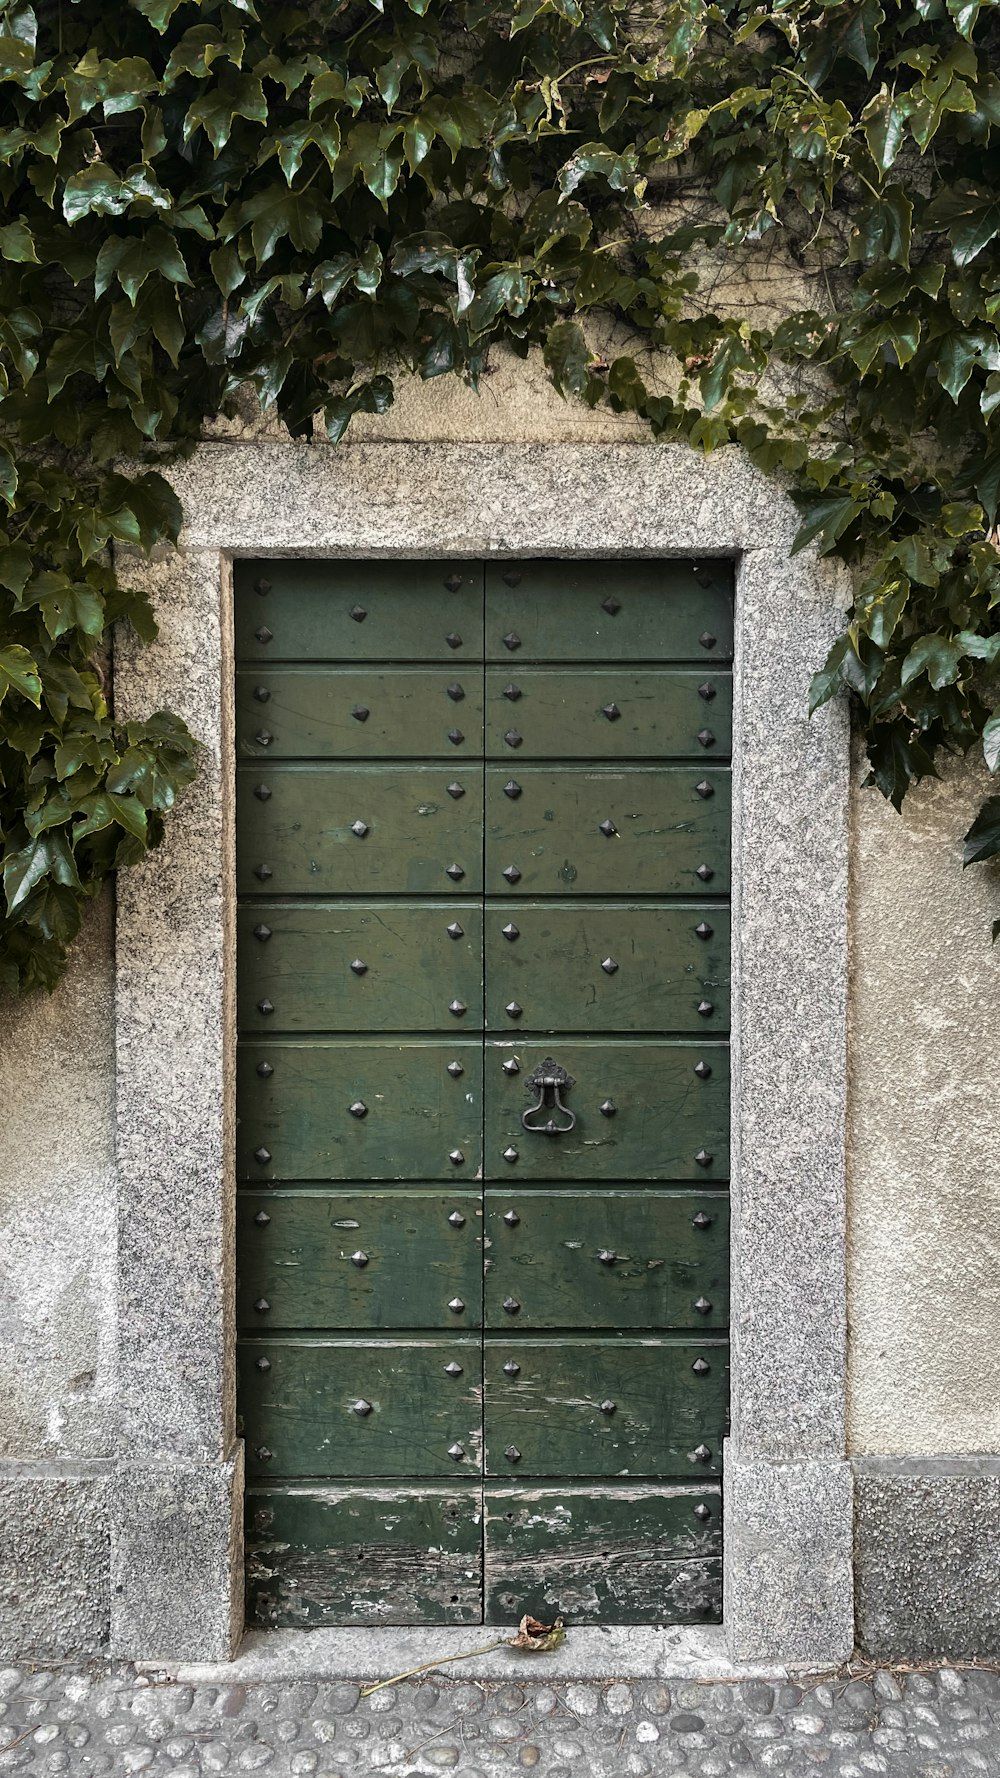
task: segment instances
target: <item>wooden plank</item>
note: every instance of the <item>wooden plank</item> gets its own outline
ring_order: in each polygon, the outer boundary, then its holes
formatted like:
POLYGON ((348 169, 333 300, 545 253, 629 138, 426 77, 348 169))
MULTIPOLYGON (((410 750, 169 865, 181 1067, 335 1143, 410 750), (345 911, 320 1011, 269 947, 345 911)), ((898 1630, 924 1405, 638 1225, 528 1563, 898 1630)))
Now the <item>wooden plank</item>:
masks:
POLYGON ((237 772, 237 885, 241 892, 318 895, 431 894, 442 896, 477 893, 482 885, 481 803, 473 788, 476 780, 456 766, 286 765, 270 763, 243 767, 237 772), (467 784, 470 793, 456 800, 446 789, 452 781, 467 784), (463 872, 457 879, 447 875, 450 867, 463 872), (270 793, 264 801, 257 796, 259 787, 270 793))
POLYGON ((266 1629, 348 1625, 475 1624, 481 1622, 482 1513, 480 1488, 411 1488, 398 1484, 392 1487, 254 1487, 247 1493, 247 1624, 266 1629))
POLYGON ((729 1204, 724 1195, 692 1191, 629 1191, 602 1186, 599 1190, 550 1191, 489 1188, 486 1194, 487 1266, 485 1304, 486 1325, 493 1330, 580 1328, 637 1329, 726 1329, 729 1310, 729 1204), (694 1309, 695 1302, 710 1305, 703 1311, 694 1309))
POLYGON ((237 986, 239 1024, 242 1031, 452 1032, 479 1029, 482 1017, 482 906, 468 902, 330 901, 255 901, 241 903, 237 916, 238 975, 237 986), (262 922, 272 934, 264 944, 253 937, 262 922), (461 1016, 450 1009, 456 1004, 467 1009, 461 1016))
MULTIPOLYGON (((483 739, 483 696, 482 667, 464 668, 459 675, 453 668, 377 669, 361 665, 346 669, 289 666, 244 668, 236 674, 236 717, 237 755, 240 760, 282 758, 357 759, 385 757, 444 758, 450 762, 457 752, 467 757, 481 750, 483 739), (466 738, 458 749, 449 736, 460 728, 466 738)), ((478 794, 478 772, 466 788, 478 794)))
POLYGON ((570 1627, 584 1624, 703 1623, 721 1620, 721 1493, 716 1483, 705 1487, 615 1485, 505 1488, 488 1482, 485 1487, 485 1558, 486 1622, 500 1624, 516 1622, 525 1610, 547 1622, 560 1615, 570 1627))
POLYGON ((483 658, 483 571, 480 563, 449 560, 276 560, 234 564, 236 655, 240 661, 441 661, 452 663, 483 658), (263 596, 253 590, 261 579, 271 586, 263 596), (350 614, 356 609, 366 613, 360 622, 350 614))
POLYGON ((690 1479, 720 1474, 728 1405, 728 1346, 726 1341, 642 1338, 508 1338, 490 1335, 485 1346, 486 1473, 494 1477, 649 1477, 690 1479), (503 1368, 513 1363, 519 1367, 513 1376, 503 1368), (696 1373, 696 1362, 708 1368, 696 1373))
POLYGON ((523 661, 691 661, 712 666, 732 658, 733 630, 732 564, 721 559, 699 562, 626 559, 557 560, 535 559, 506 564, 491 563, 486 566, 487 660, 517 663, 523 661), (700 641, 702 636, 714 638, 708 647, 700 641), (608 612, 605 599, 618 607, 608 612), (517 639, 513 649, 504 638, 517 639))
POLYGON ((461 1324, 480 1325, 482 1204, 480 1192, 359 1188, 334 1192, 317 1188, 275 1192, 241 1191, 236 1209, 239 1268, 237 1307, 239 1325, 253 1331, 283 1329, 455 1329, 456 1317, 447 1304, 459 1297, 468 1304, 461 1324))
POLYGON ((481 1466, 481 1346, 478 1338, 444 1339, 243 1339, 237 1346, 238 1387, 247 1444, 247 1471, 253 1477, 423 1478, 478 1473, 481 1466))
POLYGON ((571 767, 549 770, 536 766, 487 767, 486 893, 490 895, 653 894, 682 893, 695 896, 708 885, 713 894, 728 892, 730 864, 730 776, 727 770, 694 762, 685 766, 649 768, 571 767), (707 885, 696 874, 700 866, 713 872, 707 885), (514 797, 504 790, 507 783, 521 787, 514 797), (502 873, 510 868, 520 873, 512 881, 502 873))
POLYGON ((725 1034, 729 1025, 730 918, 728 908, 705 903, 688 905, 614 904, 545 900, 491 904, 486 919, 486 997, 488 1029, 511 1031, 514 1022, 505 1010, 512 1001, 523 1009, 516 1022, 518 1030, 592 1032, 689 1031, 693 1034, 725 1034))
POLYGON ((700 761, 729 755, 732 738, 732 676, 727 672, 704 673, 693 668, 659 668, 632 670, 611 664, 595 668, 552 668, 526 665, 523 669, 491 667, 487 670, 486 747, 489 757, 506 761, 583 758, 591 760, 688 756, 700 761))
POLYGON ((241 1039, 237 1059, 237 1162, 239 1177, 257 1183, 273 1180, 445 1180, 457 1186, 478 1176, 481 1151, 481 1050, 476 1040, 303 1040, 241 1039), (464 1072, 456 1077, 448 1072, 448 1063, 458 1063, 464 1072), (367 1108, 361 1116, 350 1113, 353 1103, 367 1108), (258 1071, 261 1065, 273 1070, 263 1078, 258 1071))
POLYGON ((726 1045, 649 1039, 570 1040, 559 1037, 548 1040, 510 1038, 506 1043, 489 1039, 486 1051, 485 1178, 512 1184, 525 1180, 586 1181, 691 1180, 703 1183, 722 1181, 728 1176, 729 1057, 726 1045), (554 1137, 524 1130, 521 1117, 534 1100, 525 1082, 549 1054, 575 1079, 564 1100, 577 1119, 573 1131, 554 1137), (503 1064, 518 1064, 517 1074, 506 1073, 503 1064), (704 1078, 694 1071, 702 1065, 711 1071, 704 1078), (602 1104, 614 1107, 611 1116, 601 1112, 602 1104), (695 1156, 712 1157, 701 1164, 695 1156))

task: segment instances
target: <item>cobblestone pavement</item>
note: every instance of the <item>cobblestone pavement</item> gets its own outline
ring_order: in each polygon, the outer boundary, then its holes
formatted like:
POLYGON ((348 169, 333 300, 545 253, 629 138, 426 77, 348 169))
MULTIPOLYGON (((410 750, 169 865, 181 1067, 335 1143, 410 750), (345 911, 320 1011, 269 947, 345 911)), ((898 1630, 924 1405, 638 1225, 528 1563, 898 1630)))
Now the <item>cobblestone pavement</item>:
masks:
POLYGON ((844 1675, 810 1684, 628 1682, 472 1682, 434 1676, 360 1697, 358 1685, 335 1681, 196 1686, 151 1680, 128 1669, 92 1666, 0 1670, 0 1772, 80 1775, 171 1774, 171 1778, 262 1772, 269 1778, 349 1778, 355 1774, 452 1774, 461 1778, 638 1778, 676 1772, 706 1778, 773 1772, 796 1778, 823 1772, 835 1778, 945 1778, 1000 1774, 1000 1674, 983 1668, 844 1675))

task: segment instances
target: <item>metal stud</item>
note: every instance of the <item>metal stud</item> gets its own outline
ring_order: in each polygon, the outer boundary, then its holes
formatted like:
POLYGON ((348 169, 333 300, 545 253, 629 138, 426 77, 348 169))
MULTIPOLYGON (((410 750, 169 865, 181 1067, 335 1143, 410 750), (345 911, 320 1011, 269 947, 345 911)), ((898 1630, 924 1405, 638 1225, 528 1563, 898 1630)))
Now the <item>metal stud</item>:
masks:
POLYGON ((260 942, 266 942, 272 935, 272 929, 262 922, 253 928, 253 936, 260 942))
POLYGON ((456 1210, 450 1213, 447 1219, 450 1226, 456 1228, 460 1228, 464 1226, 467 1218, 461 1212, 456 1210))
POLYGON ((369 831, 369 825, 359 818, 352 824, 351 829, 352 833, 360 839, 366 836, 369 831))
POLYGON ((522 1006, 514 1000, 505 1005, 505 1011, 510 1018, 517 1019, 521 1017, 523 1012, 522 1006))
POLYGON ((254 1159, 260 1165, 266 1165, 271 1161, 272 1157, 271 1152, 265 1147, 258 1147, 254 1153, 254 1159))
POLYGON ((613 722, 619 720, 621 716, 621 711, 618 705, 614 701, 602 706, 602 712, 608 721, 613 722))
POLYGON ((506 569, 502 574, 502 578, 506 585, 513 588, 520 584, 522 577, 521 571, 513 567, 506 569))
POLYGON ((695 561, 692 565, 694 575, 699 585, 706 589, 710 588, 712 584, 712 580, 711 576, 705 568, 699 563, 695 561))
POLYGON ((509 683, 503 690, 502 696, 509 701, 514 702, 520 699, 522 695, 520 687, 513 683, 509 683))
POLYGON ((253 1304, 254 1309, 259 1313, 264 1313, 269 1311, 270 1307, 269 1301, 261 1295, 253 1304))
POLYGON ((449 1301, 447 1306, 450 1312, 457 1315, 465 1311, 465 1304, 463 1300, 456 1296, 449 1301))
POLYGON ((464 1066, 457 1060, 452 1060, 447 1066, 447 1071, 452 1078, 460 1078, 464 1073, 464 1066))
POLYGON ((703 999, 698 1005, 696 1009, 699 1016, 706 1017, 710 1017, 714 1010, 713 1003, 703 999))
POLYGON ((258 784, 254 790, 254 794, 257 800, 264 802, 271 799, 272 794, 272 790, 267 784, 258 784))
POLYGON ((599 1107, 600 1113, 607 1118, 615 1116, 617 1112, 617 1106, 612 1100, 606 1099, 599 1107))
POLYGON ((270 879, 273 874, 272 867, 265 863, 263 863, 255 867, 255 876, 261 881, 266 881, 270 879))
POLYGON ((265 998, 257 1002, 257 1009, 262 1015, 267 1016, 274 1013, 274 1005, 269 999, 265 998))
POLYGON ((708 702, 713 700, 717 694, 716 687, 709 682, 705 682, 697 688, 699 697, 704 701, 708 702))
POLYGON ((369 1264, 369 1257, 367 1253, 359 1249, 350 1256, 352 1264, 359 1269, 363 1269, 369 1264))
POLYGON ((601 1264, 609 1266, 614 1265, 617 1260, 617 1255, 614 1251, 606 1249, 600 1249, 597 1256, 601 1264))
POLYGON ((455 800, 460 799, 465 793, 464 786, 457 782, 450 783, 447 787, 447 793, 455 800))
POLYGON ((505 879, 512 885, 519 881, 522 874, 518 867, 511 865, 504 869, 502 873, 505 879))
POLYGON ((359 1417, 367 1417, 372 1411, 372 1404, 363 1398, 359 1398, 352 1405, 351 1411, 359 1417))
POLYGON ((266 1356, 261 1356, 255 1362, 255 1367, 261 1372, 266 1372, 270 1370, 271 1366, 271 1362, 266 1356))
POLYGON ((609 956, 604 959, 601 964, 602 971, 609 975, 616 973, 619 967, 618 963, 614 958, 609 956))
POLYGON ((704 779, 696 785, 696 791, 699 796, 704 799, 708 799, 714 795, 714 786, 704 779))
POLYGON ((467 1010, 466 1004, 454 998, 449 1004, 449 1012, 456 1017, 463 1017, 467 1010))
POLYGON ((616 1412, 617 1404, 609 1398, 600 1403, 600 1411, 607 1416, 611 1416, 616 1412))
POLYGON ((699 638, 700 645, 707 650, 715 648, 717 638, 706 631, 699 638))
POLYGON ((462 701, 465 696, 464 687, 460 684, 455 682, 447 686, 447 695, 452 701, 457 702, 462 701))
POLYGON ((257 641, 263 645, 269 644, 273 637, 273 633, 265 624, 256 629, 255 634, 257 641))
POLYGON ((702 1463, 707 1463, 711 1461, 711 1452, 708 1447, 703 1444, 699 1444, 690 1455, 692 1460, 702 1463))
POLYGON ((704 1359, 700 1357, 693 1362, 691 1369, 697 1375, 702 1376, 708 1374, 711 1368, 709 1363, 704 1359))
POLYGON ((694 1066, 694 1073, 700 1078, 704 1080, 710 1077, 712 1072, 711 1066, 702 1059, 694 1066))
POLYGON ((460 923, 456 921, 450 923, 446 928, 448 936, 453 940, 457 940, 464 936, 464 929, 460 923))
POLYGON ((504 1061, 502 1065, 503 1072, 509 1076, 517 1075, 520 1071, 520 1065, 516 1058, 511 1057, 504 1061))
POLYGON ((503 1219, 506 1225, 512 1228, 518 1226, 521 1220, 519 1215, 515 1210, 511 1209, 503 1214, 503 1219))
POLYGON ((456 1462, 463 1461, 465 1457, 464 1449, 456 1443, 448 1447, 448 1455, 456 1462))
POLYGON ((696 874, 702 882, 709 882, 713 877, 715 873, 713 868, 704 863, 697 867, 696 874))
POLYGON ((367 615, 367 610, 356 603, 352 608, 349 614, 353 621, 357 623, 362 623, 365 619, 367 615))
POLYGON ((707 748, 714 745, 715 739, 714 733, 707 728, 703 728, 698 733, 696 738, 703 748, 707 748))
POLYGON ((510 1445, 505 1448, 504 1454, 506 1459, 512 1463, 516 1463, 520 1461, 521 1457, 521 1452, 515 1445, 510 1445))
POLYGON ((511 1378, 517 1376, 520 1372, 521 1368, 520 1364, 513 1360, 507 1360, 503 1366, 504 1374, 511 1378))
POLYGON ((698 924, 694 930, 697 937, 702 940, 709 940, 713 935, 713 928, 703 921, 698 924))
POLYGON ((272 589, 272 585, 271 581, 265 578, 261 577, 254 584, 254 589, 258 594, 263 596, 269 593, 272 589))
POLYGON ((519 1301, 511 1296, 507 1296, 503 1301, 502 1307, 505 1313, 512 1316, 520 1312, 521 1305, 519 1301))
POLYGON ((701 1148, 694 1158, 697 1165, 706 1168, 711 1165, 714 1158, 712 1154, 701 1148))
POLYGON ((703 1522, 707 1521, 711 1516, 711 1512, 708 1506, 702 1502, 695 1506, 693 1510, 696 1517, 703 1522))
POLYGON ((256 1448, 255 1454, 259 1461, 266 1462, 272 1458, 273 1452, 265 1445, 256 1448))
POLYGON ((463 1367, 454 1361, 450 1361, 447 1365, 443 1367, 446 1375, 453 1378, 463 1374, 463 1367))
POLYGON ((365 722, 369 719, 370 711, 368 707, 361 705, 354 705, 351 712, 352 718, 361 723, 365 722))
POLYGON ((463 578, 460 573, 454 572, 444 580, 444 585, 446 589, 452 592, 456 592, 461 589, 463 582, 463 578))
POLYGON ((519 730, 512 728, 504 732, 504 740, 507 745, 513 749, 519 748, 523 742, 523 737, 519 730))
POLYGON ((712 1225, 714 1219, 708 1215, 703 1211, 699 1211, 692 1220, 693 1226, 699 1229, 706 1229, 712 1225))
POLYGON ((520 930, 513 922, 508 922, 502 929, 502 934, 508 942, 515 942, 520 935, 520 930))
POLYGON ((465 738, 464 732, 457 728, 453 728, 448 731, 447 737, 450 743, 456 746, 462 744, 465 738))
POLYGON ((462 637, 453 631, 445 636, 446 644, 453 650, 462 646, 462 637))
POLYGON ((454 863, 447 867, 445 873, 452 880, 457 882, 464 878, 465 870, 458 863, 454 863))
POLYGON ((260 1209, 256 1214, 254 1218, 255 1224, 261 1227, 267 1226, 271 1222, 271 1217, 264 1209, 260 1209))
POLYGON ((351 961, 350 966, 351 971, 357 976, 361 976, 367 973, 368 966, 363 960, 357 958, 351 961))
POLYGON ((253 695, 256 701, 263 703, 269 701, 271 694, 268 688, 262 685, 258 685, 254 689, 253 695))
POLYGON ((602 607, 610 616, 615 616, 621 608, 621 603, 613 594, 609 594, 602 602, 602 607))
POLYGON ((521 639, 515 632, 510 632, 502 638, 504 646, 511 652, 516 651, 521 645, 521 639))
POLYGON ((706 1315, 711 1312, 712 1306, 711 1302, 702 1295, 693 1304, 694 1309, 701 1315, 706 1315))
POLYGON ((348 1109, 351 1115, 357 1119, 362 1119, 367 1115, 368 1109, 367 1105, 359 1099, 351 1103, 348 1109))
POLYGON ((452 1164, 456 1166, 464 1164, 465 1158, 464 1151, 457 1148, 449 1152, 449 1159, 452 1164))
POLYGON ((262 1061, 257 1064, 256 1071, 261 1078, 269 1078, 273 1073, 273 1067, 268 1061, 262 1061))
POLYGON ((273 740, 273 735, 270 730, 262 729, 256 733, 254 738, 257 744, 265 748, 269 746, 273 740))
POLYGON ((503 1150, 503 1156, 504 1160, 511 1164, 516 1163, 519 1157, 519 1151, 512 1144, 503 1150))
POLYGON ((618 835, 618 830, 614 822, 609 817, 599 824, 599 829, 605 837, 613 837, 618 835))
POLYGON ((510 800, 516 800, 522 793, 522 787, 517 781, 509 780, 504 786, 504 793, 510 800))

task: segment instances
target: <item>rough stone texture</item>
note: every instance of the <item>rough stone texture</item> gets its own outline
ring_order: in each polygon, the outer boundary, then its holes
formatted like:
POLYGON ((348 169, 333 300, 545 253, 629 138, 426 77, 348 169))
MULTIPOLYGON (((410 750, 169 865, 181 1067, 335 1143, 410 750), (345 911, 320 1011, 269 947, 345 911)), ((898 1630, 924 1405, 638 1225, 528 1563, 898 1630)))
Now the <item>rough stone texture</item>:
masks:
POLYGON ((108 1546, 109 1533, 106 1479, 98 1462, 73 1471, 69 1464, 6 1464, 0 1466, 0 1658, 22 1658, 33 1653, 48 1657, 86 1653, 107 1647, 109 1618, 108 1546))
POLYGON ((151 1657, 227 1659, 237 1647, 243 1628, 243 1452, 241 1443, 227 1461, 184 1468, 163 1460, 144 1466, 124 1464, 115 1476, 111 1563, 112 1599, 111 1644, 114 1653, 141 1649, 151 1657))
POLYGON ((779 1661, 790 1667, 819 1667, 847 1660, 853 1647, 852 1478, 849 1463, 830 1459, 773 1463, 750 1459, 730 1447, 724 1472, 724 1518, 728 1551, 724 1567, 724 1615, 730 1652, 734 1660, 779 1661))
POLYGON ((877 1660, 919 1659, 947 1652, 961 1658, 996 1658, 1000 1645, 1000 1460, 982 1457, 965 1459, 861 1459, 856 1462, 856 1542, 858 1641, 867 1653, 877 1660))

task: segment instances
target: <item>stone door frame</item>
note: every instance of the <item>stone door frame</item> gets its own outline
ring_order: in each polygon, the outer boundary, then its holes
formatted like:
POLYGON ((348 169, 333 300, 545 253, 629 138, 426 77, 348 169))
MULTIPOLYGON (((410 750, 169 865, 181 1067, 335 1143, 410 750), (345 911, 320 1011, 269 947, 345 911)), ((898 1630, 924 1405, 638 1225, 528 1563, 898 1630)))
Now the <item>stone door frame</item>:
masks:
POLYGON ((226 1660, 243 1632, 242 1447, 235 1434, 233 1067, 235 1043, 232 559, 237 556, 726 556, 735 559, 732 1122, 732 1430, 724 1463, 724 1627, 733 1660, 819 1667, 845 1660, 853 1648, 852 1481, 846 1454, 846 1210, 845 1169, 849 727, 840 702, 808 719, 807 685, 838 629, 848 594, 846 571, 807 552, 789 557, 798 518, 788 497, 732 447, 705 461, 682 445, 361 444, 336 447, 242 441, 204 445, 172 475, 186 515, 181 549, 151 563, 122 561, 122 573, 148 590, 161 628, 158 642, 143 650, 122 634, 115 652, 115 708, 127 720, 166 706, 181 713, 204 746, 200 773, 157 853, 119 879, 117 929, 118 1306, 121 1421, 112 1521, 112 1650, 130 1659, 226 1660))

